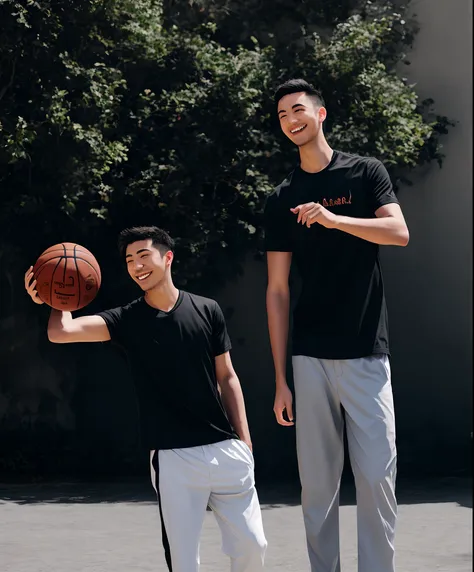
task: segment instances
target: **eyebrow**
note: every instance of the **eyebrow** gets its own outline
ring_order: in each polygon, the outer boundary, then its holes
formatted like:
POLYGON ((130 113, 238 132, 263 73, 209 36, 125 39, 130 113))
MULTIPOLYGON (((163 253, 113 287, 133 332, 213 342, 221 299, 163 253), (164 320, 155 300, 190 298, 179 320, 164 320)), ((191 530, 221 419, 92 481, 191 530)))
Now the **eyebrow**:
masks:
MULTIPOLYGON (((294 109, 298 107, 302 107, 306 108, 305 107, 303 104, 297 103, 292 106, 292 109, 294 109)), ((280 110, 279 112, 278 110, 278 115, 280 115, 282 113, 286 113, 286 110, 280 110)))
MULTIPOLYGON (((150 250, 146 248, 145 248, 138 250, 136 254, 139 254, 143 252, 150 252, 150 250)), ((125 258, 130 258, 134 255, 131 254, 129 254, 125 256, 127 257, 125 258)))

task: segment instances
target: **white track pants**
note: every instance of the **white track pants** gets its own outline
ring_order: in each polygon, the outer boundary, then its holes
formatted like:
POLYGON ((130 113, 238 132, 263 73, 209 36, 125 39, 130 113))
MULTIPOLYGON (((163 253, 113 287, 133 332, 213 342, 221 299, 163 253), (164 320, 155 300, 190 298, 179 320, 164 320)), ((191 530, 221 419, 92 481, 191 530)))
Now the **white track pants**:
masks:
POLYGON ((236 439, 231 439, 219 443, 191 448, 151 451, 151 462, 152 482, 158 496, 162 526, 163 541, 168 568, 173 572, 197 572, 199 568, 199 548, 201 531, 208 504, 214 513, 222 533, 222 550, 231 560, 230 572, 258 572, 262 570, 267 543, 264 534, 260 507, 254 480, 254 461, 252 453, 246 444, 236 439))

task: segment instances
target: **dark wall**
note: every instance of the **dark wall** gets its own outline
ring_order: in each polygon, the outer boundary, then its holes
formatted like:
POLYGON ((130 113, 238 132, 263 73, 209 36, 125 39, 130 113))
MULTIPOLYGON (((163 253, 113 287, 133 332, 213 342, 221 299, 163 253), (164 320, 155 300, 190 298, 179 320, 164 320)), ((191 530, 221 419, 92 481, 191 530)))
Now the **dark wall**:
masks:
MULTIPOLYGON (((9 401, 8 414, 4 415, 0 427, 0 458, 2 478, 116 478, 146 474, 148 468, 147 453, 141 448, 138 430, 138 416, 133 386, 124 356, 109 343, 59 345, 49 343, 46 338, 47 309, 38 308, 38 322, 27 329, 34 341, 15 349, 9 360, 2 363, 1 399, 9 401)), ((388 302, 391 312, 392 368, 397 424, 400 475, 454 475, 470 472, 472 418, 470 345, 468 337, 454 339, 445 335, 454 316, 435 311, 428 322, 423 315, 421 300, 433 301, 421 294, 414 267, 409 280, 394 276, 395 268, 410 256, 408 249, 393 249, 388 256, 386 278, 388 302)), ((243 387, 254 446, 259 481, 297 480, 294 428, 280 427, 275 421, 273 411, 274 381, 265 310, 265 264, 249 259, 244 275, 215 296, 226 314, 233 344, 232 357, 243 387)))

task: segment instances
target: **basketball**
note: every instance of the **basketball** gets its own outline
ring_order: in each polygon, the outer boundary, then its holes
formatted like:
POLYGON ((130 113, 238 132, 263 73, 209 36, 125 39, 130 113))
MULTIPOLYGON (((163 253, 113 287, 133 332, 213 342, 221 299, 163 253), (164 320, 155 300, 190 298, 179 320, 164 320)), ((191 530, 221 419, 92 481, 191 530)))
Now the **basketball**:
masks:
POLYGON ((101 274, 99 264, 91 252, 85 248, 75 243, 62 243, 53 246, 44 251, 36 262, 33 268, 34 277, 37 281, 36 288, 39 298, 46 304, 55 309, 65 311, 79 310, 93 301, 97 294, 101 284, 101 274))

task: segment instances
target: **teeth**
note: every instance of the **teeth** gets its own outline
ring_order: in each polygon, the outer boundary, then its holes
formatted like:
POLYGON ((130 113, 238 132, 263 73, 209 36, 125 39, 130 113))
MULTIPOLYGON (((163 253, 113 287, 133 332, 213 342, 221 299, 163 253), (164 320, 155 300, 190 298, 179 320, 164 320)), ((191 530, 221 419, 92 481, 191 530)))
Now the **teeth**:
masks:
POLYGON ((290 133, 294 134, 299 132, 303 130, 306 126, 307 125, 304 125, 300 127, 290 131, 292 132, 290 133))
POLYGON ((144 275, 138 276, 137 275, 138 280, 143 280, 150 276, 151 272, 148 273, 144 275))

